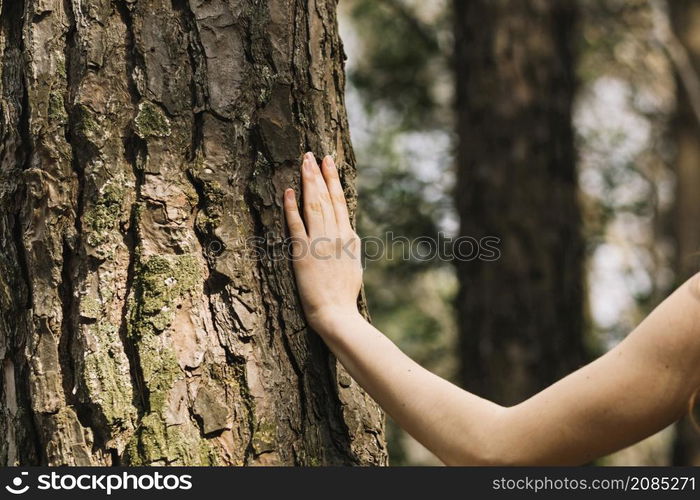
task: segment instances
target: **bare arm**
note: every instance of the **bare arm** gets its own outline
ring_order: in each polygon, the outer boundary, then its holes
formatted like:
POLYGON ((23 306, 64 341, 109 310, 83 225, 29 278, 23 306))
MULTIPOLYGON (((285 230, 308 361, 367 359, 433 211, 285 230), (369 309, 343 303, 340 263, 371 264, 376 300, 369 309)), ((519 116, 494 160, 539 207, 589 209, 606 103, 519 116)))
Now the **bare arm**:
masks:
POLYGON ((616 348, 517 406, 505 408, 471 394, 425 370, 401 352, 393 343, 361 317, 356 307, 362 272, 359 257, 359 241, 350 226, 345 203, 335 167, 329 156, 325 158, 320 169, 312 155, 307 153, 302 171, 304 198, 304 221, 299 214, 293 192, 289 189, 285 194, 284 206, 291 234, 307 250, 294 264, 301 297, 307 318, 355 380, 407 431, 447 464, 580 464, 631 444, 667 426, 687 411, 691 395, 700 385, 700 278, 687 282, 662 304, 616 348))

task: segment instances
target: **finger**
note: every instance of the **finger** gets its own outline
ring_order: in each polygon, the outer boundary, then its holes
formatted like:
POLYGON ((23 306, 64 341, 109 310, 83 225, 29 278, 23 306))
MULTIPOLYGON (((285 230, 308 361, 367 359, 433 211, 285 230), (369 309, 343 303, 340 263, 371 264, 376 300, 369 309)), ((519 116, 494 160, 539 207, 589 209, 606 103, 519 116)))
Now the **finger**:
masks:
POLYGON ((313 154, 309 152, 307 155, 312 165, 317 183, 321 205, 321 208, 324 221, 324 227, 326 235, 336 235, 338 231, 338 228, 329 192, 318 164, 313 154))
POLYGON ((302 173, 303 207, 307 232, 309 237, 316 237, 324 235, 324 222, 321 202, 316 175, 307 153, 304 157, 301 169, 302 173))
POLYGON ((303 221, 299 212, 295 194, 293 189, 287 189, 284 194, 284 208, 286 221, 289 229, 290 235, 292 238, 297 239, 306 238, 306 230, 303 221))
POLYGON ((331 156, 327 156, 323 159, 322 166, 322 173, 329 193, 333 208, 337 225, 341 233, 346 233, 352 231, 349 218, 349 214, 342 186, 340 182, 338 171, 334 161, 331 156))

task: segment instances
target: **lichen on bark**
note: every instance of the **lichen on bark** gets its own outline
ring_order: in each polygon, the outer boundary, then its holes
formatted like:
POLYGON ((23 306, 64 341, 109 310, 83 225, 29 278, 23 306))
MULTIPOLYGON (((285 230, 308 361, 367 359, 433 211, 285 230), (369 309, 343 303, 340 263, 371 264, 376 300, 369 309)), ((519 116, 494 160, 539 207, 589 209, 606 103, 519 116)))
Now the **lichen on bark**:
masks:
POLYGON ((130 327, 130 335, 141 340, 145 335, 150 333, 157 334, 166 329, 171 323, 180 300, 184 295, 196 292, 199 288, 201 294, 202 276, 199 260, 192 255, 187 254, 170 257, 156 255, 149 257, 144 262, 137 265, 135 284, 135 294, 132 309, 132 321, 130 327))

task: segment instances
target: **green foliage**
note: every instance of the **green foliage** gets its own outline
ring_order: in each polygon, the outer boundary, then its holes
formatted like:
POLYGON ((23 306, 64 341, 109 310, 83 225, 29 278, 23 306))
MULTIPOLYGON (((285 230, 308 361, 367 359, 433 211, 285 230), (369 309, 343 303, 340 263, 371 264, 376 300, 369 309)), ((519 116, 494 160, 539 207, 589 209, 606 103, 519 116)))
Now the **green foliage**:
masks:
MULTIPOLYGON (((398 238, 413 240, 420 237, 438 238, 440 220, 449 206, 449 196, 446 192, 443 198, 435 200, 427 199, 425 195, 430 185, 405 166, 406 159, 395 143, 396 135, 386 131, 378 131, 374 139, 358 156, 364 157, 364 151, 371 152, 370 159, 361 165, 359 203, 362 208, 359 219, 359 235, 364 236, 383 236, 390 232, 398 238)), ((412 276, 433 265, 441 265, 440 261, 421 262, 409 261, 397 258, 385 263, 392 271, 412 276)))
POLYGON ((363 44, 361 55, 348 71, 351 84, 363 94, 363 103, 371 114, 382 106, 396 112, 396 118, 405 128, 414 129, 430 128, 442 121, 439 111, 439 98, 435 87, 440 78, 439 72, 447 72, 446 55, 439 42, 441 33, 445 28, 447 15, 440 16, 438 22, 428 23, 423 21, 411 2, 400 0, 353 0, 351 16, 363 44))

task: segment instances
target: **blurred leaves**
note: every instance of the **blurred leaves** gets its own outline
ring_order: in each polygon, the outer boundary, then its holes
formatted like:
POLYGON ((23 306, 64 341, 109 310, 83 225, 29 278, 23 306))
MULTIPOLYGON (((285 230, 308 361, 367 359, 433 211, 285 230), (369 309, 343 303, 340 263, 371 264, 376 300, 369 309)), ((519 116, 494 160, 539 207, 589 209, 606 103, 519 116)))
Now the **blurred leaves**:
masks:
POLYGON ((579 74, 582 84, 578 94, 574 121, 578 139, 580 185, 589 255, 589 294, 592 317, 591 326, 599 342, 606 348, 621 340, 666 293, 672 282, 670 265, 672 249, 669 239, 667 220, 673 204, 672 150, 668 138, 669 121, 675 104, 675 83, 672 69, 662 46, 655 37, 652 10, 648 0, 581 0, 582 32, 579 74))
POLYGON ((446 117, 441 116, 441 107, 445 102, 441 83, 450 78, 445 47, 446 43, 440 41, 448 38, 449 26, 444 2, 434 2, 427 16, 425 6, 428 2, 413 2, 405 0, 352 0, 350 14, 358 36, 362 41, 362 52, 348 72, 351 84, 363 94, 363 103, 368 113, 375 113, 380 106, 395 111, 395 121, 403 128, 413 130, 444 126, 446 117))

